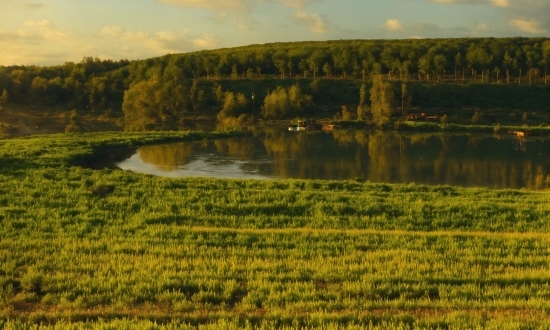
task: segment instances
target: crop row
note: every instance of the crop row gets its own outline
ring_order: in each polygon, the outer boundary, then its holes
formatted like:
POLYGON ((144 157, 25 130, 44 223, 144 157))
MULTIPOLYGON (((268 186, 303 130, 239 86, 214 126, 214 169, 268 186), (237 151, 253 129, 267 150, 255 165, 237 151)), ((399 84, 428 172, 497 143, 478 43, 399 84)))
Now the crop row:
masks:
POLYGON ((58 170, 40 169, 17 176, 0 176, 2 194, 0 198, 0 216, 9 226, 5 229, 8 236, 36 230, 46 233, 76 226, 85 233, 107 221, 120 223, 116 230, 120 230, 156 224, 242 228, 297 228, 407 230, 428 231, 446 230, 508 232, 550 232, 550 207, 547 193, 508 190, 466 189, 451 187, 427 187, 411 184, 405 185, 365 184, 350 182, 297 181, 269 182, 238 180, 196 179, 165 179, 112 170, 96 171, 72 167, 58 170), (93 189, 98 186, 111 186, 115 191, 105 198, 94 194, 93 189))
MULTIPOLYGON (((547 235, 443 234, 388 232, 381 233, 356 231, 290 230, 277 231, 186 228, 174 225, 146 229, 148 237, 139 233, 131 237, 115 237, 96 231, 87 238, 59 237, 51 240, 27 238, 1 240, 0 244, 1 304, 4 308, 29 304, 40 310, 65 310, 103 307, 108 309, 131 308, 145 304, 178 313, 235 311, 248 312, 263 310, 289 316, 295 313, 330 313, 353 310, 404 309, 525 309, 548 313, 550 309, 550 266, 547 261, 550 253, 550 242, 547 235)), ((16 309, 7 315, 19 315, 16 309)))

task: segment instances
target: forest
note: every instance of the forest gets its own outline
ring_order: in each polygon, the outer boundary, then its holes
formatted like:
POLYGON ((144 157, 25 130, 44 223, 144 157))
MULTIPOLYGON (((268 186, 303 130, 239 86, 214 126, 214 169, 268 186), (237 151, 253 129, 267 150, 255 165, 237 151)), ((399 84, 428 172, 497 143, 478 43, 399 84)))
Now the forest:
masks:
POLYGON ((59 107, 121 116, 124 112, 126 119, 148 117, 149 121, 136 126, 147 127, 156 122, 176 122, 187 116, 238 117, 242 115, 256 115, 274 119, 293 118, 303 113, 312 116, 335 115, 344 105, 354 111, 361 106, 370 107, 372 101, 370 95, 360 95, 361 87, 366 84, 367 94, 371 93, 373 79, 378 76, 393 87, 395 104, 401 104, 406 99, 409 108, 482 109, 503 109, 525 111, 547 111, 550 107, 550 88, 548 83, 550 63, 550 38, 521 38, 410 39, 406 40, 345 40, 314 42, 277 43, 167 55, 143 60, 104 60, 85 56, 80 63, 67 62, 61 65, 48 67, 30 66, 0 66, 0 106, 32 105, 38 107, 59 107), (282 111, 273 105, 281 97, 282 111), (253 105, 252 94, 256 96, 253 105))

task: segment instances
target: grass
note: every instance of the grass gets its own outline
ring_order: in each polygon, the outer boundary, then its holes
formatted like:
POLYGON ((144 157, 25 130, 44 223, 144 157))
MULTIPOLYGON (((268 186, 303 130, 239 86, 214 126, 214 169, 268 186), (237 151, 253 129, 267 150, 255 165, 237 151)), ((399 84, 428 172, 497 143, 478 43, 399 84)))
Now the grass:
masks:
POLYGON ((190 178, 170 179, 111 169, 91 170, 73 165, 117 147, 128 147, 179 140, 222 138, 240 133, 169 132, 165 133, 102 133, 37 136, 0 141, 0 329, 92 329, 135 328, 160 329, 285 329, 435 329, 440 328, 533 329, 550 327, 550 215, 549 192, 522 190, 496 190, 410 184, 381 184, 347 181, 289 180, 272 181, 190 178))
POLYGON ((516 125, 502 125, 498 124, 492 125, 472 124, 468 125, 452 123, 448 123, 442 124, 434 122, 423 122, 405 121, 403 122, 398 122, 394 123, 393 128, 399 131, 416 131, 439 132, 461 132, 484 133, 489 133, 504 134, 510 131, 526 131, 538 135, 550 135, 550 126, 538 126, 516 125))

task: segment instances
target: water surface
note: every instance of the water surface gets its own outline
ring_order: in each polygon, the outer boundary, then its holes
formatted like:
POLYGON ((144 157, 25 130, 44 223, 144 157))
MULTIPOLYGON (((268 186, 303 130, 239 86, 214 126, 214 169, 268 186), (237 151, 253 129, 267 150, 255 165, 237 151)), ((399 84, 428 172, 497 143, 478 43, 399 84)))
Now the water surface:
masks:
POLYGON ((498 188, 542 188, 550 171, 550 139, 539 137, 526 137, 482 135, 477 134, 403 133, 359 130, 296 132, 289 132, 281 128, 269 128, 247 136, 213 141, 189 142, 141 147, 129 158, 116 164, 122 169, 168 177, 196 176, 201 177, 268 179, 291 178, 320 179, 354 179, 361 177, 372 182, 400 183, 405 182, 498 188))

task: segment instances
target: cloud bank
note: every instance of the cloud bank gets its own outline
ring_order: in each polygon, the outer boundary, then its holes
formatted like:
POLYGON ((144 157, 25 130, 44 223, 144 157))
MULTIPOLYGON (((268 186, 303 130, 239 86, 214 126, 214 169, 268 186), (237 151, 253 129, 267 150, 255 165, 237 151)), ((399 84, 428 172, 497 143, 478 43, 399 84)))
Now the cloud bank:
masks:
POLYGON ((509 21, 509 25, 518 29, 525 32, 532 34, 543 34, 547 32, 548 32, 548 30, 542 27, 542 23, 540 21, 533 19, 512 19, 509 21))
POLYGON ((162 31, 151 33, 133 30, 127 30, 120 26, 107 25, 95 34, 84 36, 77 32, 59 28, 49 20, 27 21, 15 32, 0 31, 0 46, 3 50, 0 54, 0 63, 7 65, 18 64, 39 64, 53 65, 62 63, 66 61, 78 61, 84 56, 90 56, 99 57, 104 59, 141 58, 163 55, 167 53, 175 53, 215 48, 219 46, 217 38, 211 33, 205 33, 198 35, 194 35, 187 29, 180 32, 162 31))
POLYGON ((404 26, 402 24, 399 20, 395 19, 388 19, 385 24, 382 25, 382 27, 390 31, 400 31, 405 30, 404 26))
POLYGON ((309 14, 305 12, 298 10, 295 14, 294 18, 297 23, 307 26, 310 32, 317 33, 325 33, 329 32, 327 24, 321 17, 316 14, 309 14))

